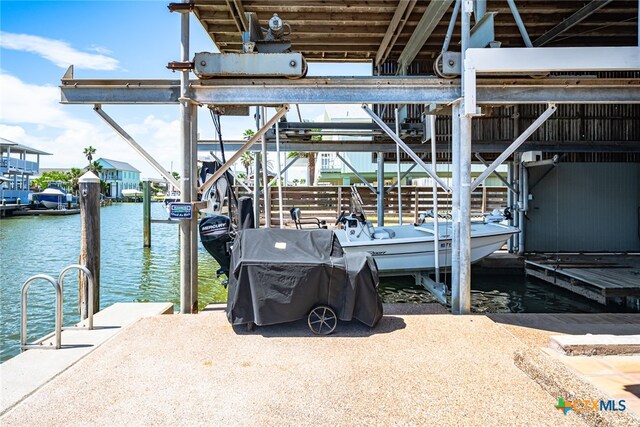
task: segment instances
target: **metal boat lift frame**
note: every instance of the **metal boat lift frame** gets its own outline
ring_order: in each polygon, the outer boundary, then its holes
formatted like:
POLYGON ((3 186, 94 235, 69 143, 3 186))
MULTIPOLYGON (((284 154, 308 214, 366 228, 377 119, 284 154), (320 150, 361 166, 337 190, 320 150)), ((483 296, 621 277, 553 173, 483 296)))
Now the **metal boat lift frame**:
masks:
MULTIPOLYGON (((618 48, 598 48, 598 55, 592 56, 592 48, 563 48, 561 52, 554 48, 528 48, 515 62, 508 54, 511 49, 469 49, 470 19, 474 5, 473 0, 461 0, 462 28, 461 54, 464 72, 460 81, 423 77, 307 78, 296 80, 253 78, 235 79, 189 80, 189 67, 180 69, 180 80, 80 80, 74 78, 72 68, 61 78, 61 102, 65 104, 180 104, 181 148, 183 160, 180 188, 184 202, 196 201, 197 125, 196 106, 209 105, 283 106, 239 151, 244 153, 261 137, 263 154, 268 149, 264 135, 274 122, 288 110, 288 104, 335 104, 339 103, 388 104, 428 104, 449 105, 453 106, 453 178, 451 190, 453 197, 453 227, 452 312, 464 314, 470 312, 470 196, 472 187, 471 174, 471 120, 479 114, 477 106, 487 105, 640 103, 640 81, 636 79, 608 79, 573 77, 533 79, 515 77, 477 78, 476 74, 516 70, 520 72, 565 70, 568 57, 578 58, 581 70, 613 70, 635 70, 640 69, 640 47, 618 48)), ((180 250, 181 313, 197 312, 197 223, 195 219, 180 221, 180 250)), ((181 64, 189 61, 189 14, 193 11, 186 5, 172 10, 181 14, 181 64)), ((522 214, 526 201, 521 179, 519 199, 522 214)), ((240 155, 233 155, 218 173, 223 173, 240 155)), ((422 160, 408 147, 402 147, 412 158, 422 160)), ((399 137, 387 127, 386 132, 398 143, 399 137)))

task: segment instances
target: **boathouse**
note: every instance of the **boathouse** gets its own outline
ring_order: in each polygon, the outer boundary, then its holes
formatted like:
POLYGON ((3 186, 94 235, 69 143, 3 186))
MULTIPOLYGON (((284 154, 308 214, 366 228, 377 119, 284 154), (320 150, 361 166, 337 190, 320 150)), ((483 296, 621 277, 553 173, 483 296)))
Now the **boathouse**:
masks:
MULTIPOLYGON (((513 217, 509 222, 522 231, 508 243, 510 252, 521 255, 531 252, 639 251, 640 245, 640 43, 637 0, 521 2, 489 0, 398 1, 328 0, 320 2, 198 0, 168 5, 180 21, 182 50, 167 67, 179 73, 180 80, 96 80, 75 78, 72 67, 62 78, 62 103, 94 105, 94 110, 170 182, 177 184, 107 113, 109 104, 171 104, 180 105, 181 131, 180 153, 183 163, 181 186, 182 202, 191 203, 206 186, 196 186, 197 151, 216 150, 219 141, 199 140, 197 120, 199 107, 209 107, 221 114, 255 116, 257 131, 248 141, 228 141, 225 148, 235 153, 213 177, 217 178, 246 151, 277 151, 281 142, 292 152, 362 152, 376 155, 377 186, 375 190, 378 224, 382 224, 393 189, 383 187, 385 163, 410 162, 437 182, 452 218, 452 275, 449 283, 453 313, 470 312, 471 268, 470 248, 472 201, 490 175, 503 182, 513 217), (360 104, 370 122, 308 123, 292 111, 297 104, 360 104), (310 63, 369 63, 372 72, 366 77, 328 77, 307 75, 310 63), (189 17, 193 15, 211 38, 211 53, 192 54, 189 49, 189 17), (316 130, 329 131, 334 135, 368 135, 370 140, 315 140, 316 130), (446 182, 438 174, 440 164, 450 164, 451 180, 446 182), (497 177, 498 166, 506 172, 497 177)), ((190 312, 197 294, 195 239, 197 224, 195 219, 181 222, 181 311, 190 312)), ((273 224, 266 176, 264 192, 254 187, 254 200, 267 199, 261 215, 267 227, 273 224)))

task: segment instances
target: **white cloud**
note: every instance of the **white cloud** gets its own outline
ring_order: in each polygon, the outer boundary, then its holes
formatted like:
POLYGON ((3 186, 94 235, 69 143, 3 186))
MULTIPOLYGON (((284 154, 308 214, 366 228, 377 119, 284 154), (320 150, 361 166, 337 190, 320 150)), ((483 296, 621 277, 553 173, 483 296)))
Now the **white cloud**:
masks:
POLYGON ((82 52, 70 46, 67 42, 33 35, 4 32, 0 32, 0 47, 7 49, 23 51, 34 53, 50 61, 59 67, 66 68, 72 64, 79 69, 108 70, 118 69, 119 61, 106 55, 109 52, 103 48, 95 47, 91 49, 99 53, 97 54, 82 52))
POLYGON ((0 74, 0 91, 3 95, 0 99, 0 108, 2 121, 6 123, 27 123, 57 128, 65 128, 77 126, 83 126, 81 122, 69 115, 67 111, 62 110, 59 103, 60 95, 60 89, 53 86, 42 86, 25 83, 18 78, 8 74, 0 74))
MULTIPOLYGON (((142 176, 151 177, 160 176, 123 140, 96 115, 89 119, 75 117, 73 107, 59 104, 59 88, 28 84, 16 77, 6 74, 0 74, 0 91, 3 95, 0 99, 0 136, 5 138, 53 154, 41 157, 41 166, 67 168, 86 165, 86 159, 82 153, 84 147, 91 145, 97 149, 96 158, 103 157, 127 162, 142 171, 142 176)), ((179 120, 165 120, 149 115, 140 122, 133 122, 125 115, 118 111, 116 106, 107 106, 106 111, 159 162, 168 170, 172 164, 175 171, 180 169, 179 141, 179 120)), ((91 107, 86 105, 87 112, 91 107)))

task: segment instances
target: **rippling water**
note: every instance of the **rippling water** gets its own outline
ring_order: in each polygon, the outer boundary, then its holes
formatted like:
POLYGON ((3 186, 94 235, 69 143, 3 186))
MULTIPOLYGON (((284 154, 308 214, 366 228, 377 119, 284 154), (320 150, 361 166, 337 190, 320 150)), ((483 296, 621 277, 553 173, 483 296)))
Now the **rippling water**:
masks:
MULTIPOLYGON (((179 253, 178 230, 176 224, 152 224, 152 248, 142 249, 142 204, 117 204, 101 209, 101 307, 104 308, 116 302, 171 302, 179 305, 179 253)), ((20 309, 20 289, 23 282, 32 275, 42 273, 56 277, 63 268, 78 261, 80 240, 80 215, 54 217, 25 217, 0 220, 0 362, 19 353, 20 309)), ((541 283, 530 282, 520 276, 480 276, 473 279, 472 307, 475 312, 602 312, 603 307, 569 293, 557 290, 541 283)), ((54 292, 52 286, 43 281, 33 283, 29 292, 29 341, 39 338, 54 330, 54 292)), ((215 276, 218 266, 200 244, 199 251, 199 303, 201 308, 212 302, 226 302, 226 290, 215 276)), ((407 278, 384 278, 381 282, 380 292, 384 302, 432 302, 430 294, 407 278)), ((66 276, 64 292, 64 324, 68 325, 80 319, 77 310, 77 275, 72 272, 66 276)), ((161 204, 155 203, 152 207, 152 218, 166 218, 166 213, 161 204)))
MULTIPOLYGON (((179 254, 178 227, 174 224, 152 224, 152 248, 142 248, 142 204, 115 204, 101 209, 101 281, 100 285, 101 307, 106 307, 116 302, 131 302, 168 301, 178 305, 180 298, 179 281, 179 254)), ((20 289, 25 280, 35 274, 43 273, 56 277, 63 268, 78 261, 80 242, 80 215, 65 216, 46 216, 3 219, 0 224, 0 360, 5 360, 19 352, 20 315, 20 289)), ((30 341, 42 337, 54 329, 54 304, 55 294, 52 286, 44 281, 36 281, 30 286, 28 306, 28 335, 30 341)), ((201 245, 199 251, 199 303, 201 308, 212 301, 226 301, 226 291, 215 275, 218 266, 201 245)), ((68 325, 80 319, 77 310, 77 275, 71 271, 65 278, 64 295, 64 324, 68 325)), ((167 214, 160 203, 153 203, 152 208, 152 218, 166 218, 167 214)))

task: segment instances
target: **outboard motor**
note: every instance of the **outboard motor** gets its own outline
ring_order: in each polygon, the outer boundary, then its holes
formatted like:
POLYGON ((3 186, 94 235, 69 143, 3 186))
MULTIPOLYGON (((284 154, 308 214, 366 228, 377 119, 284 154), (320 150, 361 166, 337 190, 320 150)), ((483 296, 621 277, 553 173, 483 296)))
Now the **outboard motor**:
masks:
POLYGON ((218 276, 222 274, 229 276, 230 260, 230 255, 227 244, 232 241, 232 225, 229 217, 221 215, 214 215, 202 219, 199 226, 200 239, 204 247, 209 253, 219 264, 220 268, 217 272, 218 276))

